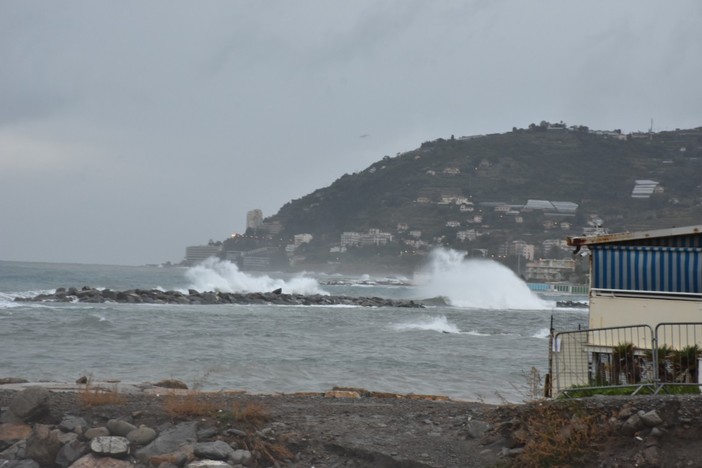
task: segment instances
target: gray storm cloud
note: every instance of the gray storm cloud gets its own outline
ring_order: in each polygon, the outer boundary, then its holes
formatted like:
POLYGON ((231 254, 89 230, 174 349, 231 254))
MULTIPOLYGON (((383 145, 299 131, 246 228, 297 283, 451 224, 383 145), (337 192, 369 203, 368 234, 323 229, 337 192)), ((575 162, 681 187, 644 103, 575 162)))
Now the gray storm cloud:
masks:
POLYGON ((426 140, 449 136, 501 132, 545 120, 629 131, 647 129, 653 117, 658 130, 701 126, 702 91, 697 83, 702 73, 702 4, 692 0, 665 4, 651 1, 597 2, 578 4, 550 1, 524 2, 315 1, 287 2, 80 1, 46 2, 0 2, 0 207, 3 217, 0 238, 0 259, 135 264, 182 260, 185 246, 225 237, 244 228, 246 210, 261 207, 268 216, 285 203, 328 184, 345 173, 360 170, 387 154, 413 149, 426 140))

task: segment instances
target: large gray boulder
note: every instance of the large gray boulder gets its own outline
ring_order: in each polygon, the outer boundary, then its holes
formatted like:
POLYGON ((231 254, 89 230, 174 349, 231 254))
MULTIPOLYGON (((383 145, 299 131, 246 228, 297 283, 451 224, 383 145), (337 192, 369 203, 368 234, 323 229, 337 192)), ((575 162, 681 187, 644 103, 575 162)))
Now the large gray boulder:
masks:
POLYGON ((34 460, 42 466, 53 466, 57 455, 62 445, 58 437, 61 431, 57 429, 52 430, 50 426, 38 424, 34 426, 32 435, 27 440, 25 452, 26 457, 34 460))
POLYGON ((94 453, 99 455, 120 458, 125 457, 129 452, 129 442, 125 437, 117 436, 100 436, 102 437, 97 437, 91 440, 90 445, 90 450, 94 453))
POLYGON ((111 419, 107 422, 106 426, 109 431, 111 435, 118 436, 126 437, 129 433, 137 428, 132 424, 126 421, 118 419, 111 419))
POLYGON ((236 450, 229 456, 228 461, 236 465, 244 465, 248 466, 252 459, 252 453, 247 450, 240 449, 236 450))
POLYGON ((55 464, 62 468, 68 467, 81 457, 89 452, 87 444, 78 440, 74 440, 74 441, 64 444, 58 452, 55 459, 55 464))
POLYGON ((658 414, 655 409, 648 412, 646 412, 640 415, 643 423, 648 427, 657 427, 663 425, 663 420, 658 414))
POLYGON ((224 441, 219 440, 214 442, 197 443, 194 448, 194 454, 199 458, 205 459, 224 460, 228 458, 235 451, 232 447, 224 441))
POLYGON ((84 433, 84 437, 89 440, 91 440, 97 437, 107 436, 111 435, 110 434, 109 430, 103 426, 87 429, 84 433))
POLYGON ((128 433, 126 437, 132 444, 140 446, 146 445, 153 441, 157 436, 157 432, 153 429, 146 426, 142 426, 128 433))
POLYGON ((101 457, 89 454, 82 457, 72 464, 71 463, 70 468, 134 468, 134 465, 130 461, 117 459, 109 457, 101 457))
POLYGON ((31 421, 42 415, 48 411, 48 402, 50 393, 46 388, 38 387, 30 387, 18 393, 10 403, 9 410, 17 417, 25 421, 31 421))
POLYGON ((84 418, 77 416, 69 415, 65 415, 60 423, 59 422, 58 428, 65 432, 72 432, 81 433, 88 425, 84 418))
POLYGON ((135 452, 136 458, 145 463, 149 458, 160 455, 192 452, 193 447, 197 440, 197 422, 193 421, 187 421, 162 431, 158 437, 151 443, 135 452))

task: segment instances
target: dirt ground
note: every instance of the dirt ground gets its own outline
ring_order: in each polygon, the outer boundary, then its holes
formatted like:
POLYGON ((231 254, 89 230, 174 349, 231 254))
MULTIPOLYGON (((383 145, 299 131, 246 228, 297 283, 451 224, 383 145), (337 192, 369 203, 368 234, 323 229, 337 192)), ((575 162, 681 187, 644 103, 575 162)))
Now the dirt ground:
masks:
MULTIPOLYGON (((185 414, 167 410, 168 389, 124 395, 116 404, 86 405, 79 392, 51 391, 50 410, 40 422, 56 425, 65 414, 79 415, 96 427, 113 418, 127 419, 136 425, 143 424, 157 429, 165 424, 196 419, 201 428, 212 428, 216 438, 228 441, 245 432, 250 433, 249 445, 254 444, 253 437, 267 442, 269 458, 259 456, 255 466, 336 467, 464 467, 507 466, 560 466, 627 467, 631 466, 702 467, 702 397, 696 396, 594 397, 576 400, 543 401, 520 405, 488 405, 479 403, 409 398, 359 391, 361 398, 333 397, 322 394, 287 395, 255 395, 231 393, 201 393, 194 397, 209 410, 204 414, 185 414), (662 421, 654 427, 626 427, 634 415, 655 411, 662 421), (231 418, 232 409, 257 408, 265 416, 257 421, 231 418)), ((17 391, 0 389, 0 407, 7 407, 17 391)), ((181 398, 192 398, 189 391, 181 398)))

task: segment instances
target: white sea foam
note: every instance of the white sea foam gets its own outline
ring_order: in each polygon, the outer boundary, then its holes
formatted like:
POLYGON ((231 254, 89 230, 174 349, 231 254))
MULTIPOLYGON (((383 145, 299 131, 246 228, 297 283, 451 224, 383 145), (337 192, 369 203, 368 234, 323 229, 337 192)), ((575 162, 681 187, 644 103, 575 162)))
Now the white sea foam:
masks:
POLYGON ((550 330, 548 328, 544 328, 539 330, 531 336, 533 337, 531 338, 539 338, 543 339, 548 338, 550 334, 550 330))
POLYGON ((465 259, 465 253, 447 249, 436 249, 429 255, 430 263, 416 277, 420 292, 426 297, 445 297, 450 305, 464 308, 529 310, 548 309, 548 303, 542 300, 528 288, 526 284, 508 268, 494 261, 483 259, 465 259))
POLYGON ((236 265, 228 261, 224 261, 213 258, 209 258, 203 262, 186 270, 185 276, 191 283, 191 288, 200 291, 212 291, 245 293, 250 292, 268 292, 281 288, 283 293, 290 294, 317 294, 328 295, 328 293, 321 289, 319 284, 315 279, 302 276, 292 278, 288 280, 276 279, 266 275, 254 276, 240 271, 236 265))
POLYGON ((464 333, 466 334, 476 336, 490 336, 490 334, 484 333, 479 332, 475 330, 471 330, 471 331, 464 333))
POLYGON ((401 331, 418 330, 435 331, 445 333, 461 333, 457 326, 449 322, 445 316, 441 315, 436 317, 427 317, 404 323, 392 325, 394 329, 401 331))
POLYGON ((34 290, 17 292, 7 293, 0 292, 0 309, 7 309, 17 307, 22 307, 23 305, 27 306, 27 303, 19 302, 15 302, 15 297, 22 298, 32 298, 38 295, 43 294, 51 294, 55 292, 55 290, 34 290))

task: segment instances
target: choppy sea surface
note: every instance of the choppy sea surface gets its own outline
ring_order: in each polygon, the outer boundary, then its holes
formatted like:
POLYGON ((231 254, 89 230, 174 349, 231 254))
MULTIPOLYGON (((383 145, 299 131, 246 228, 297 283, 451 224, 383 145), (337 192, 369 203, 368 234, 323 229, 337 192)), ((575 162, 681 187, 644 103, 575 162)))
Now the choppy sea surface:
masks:
MULTIPOLYGON (((527 377, 535 367, 543 378, 547 370, 548 333, 552 316, 557 330, 576 329, 587 324, 587 310, 555 308, 556 297, 537 297, 510 270, 490 261, 467 261, 449 251, 436 252, 430 267, 410 278, 345 277, 311 274, 244 273, 228 262, 211 261, 193 268, 130 267, 95 265, 0 262, 0 376, 69 383, 86 374, 97 380, 115 379, 135 383, 177 378, 206 390, 237 389, 256 393, 324 391, 336 386, 354 386, 376 391, 445 395, 462 400, 521 402, 531 396, 527 377), (285 293, 312 293, 416 299, 443 297, 450 305, 435 305, 420 309, 305 306, 179 305, 47 303, 14 302, 16 296, 32 296, 61 287, 81 287, 85 285, 120 290, 132 288, 174 290, 268 291, 281 287, 285 293)), ((571 296, 567 300, 586 300, 571 296)))

